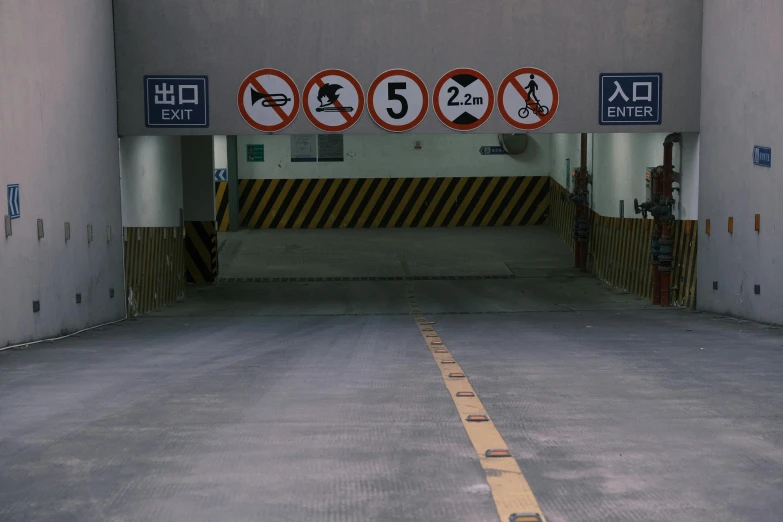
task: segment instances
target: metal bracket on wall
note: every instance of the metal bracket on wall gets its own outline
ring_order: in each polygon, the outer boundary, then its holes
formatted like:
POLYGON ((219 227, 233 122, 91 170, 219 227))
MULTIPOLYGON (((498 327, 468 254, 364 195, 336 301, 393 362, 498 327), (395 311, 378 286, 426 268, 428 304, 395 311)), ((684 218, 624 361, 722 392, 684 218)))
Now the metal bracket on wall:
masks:
POLYGON ((107 243, 110 242, 111 242, 111 226, 107 224, 106 229, 107 243))
POLYGON ((64 232, 65 240, 66 242, 70 240, 71 236, 71 231, 70 222, 65 222, 64 225, 64 232))
POLYGON ((91 243, 93 240, 93 233, 92 226, 93 225, 89 224, 87 226, 87 237, 88 243, 91 243))
POLYGON ((5 236, 6 238, 11 236, 12 234, 12 221, 9 215, 5 215, 4 217, 5 225, 5 236))
POLYGON ((38 238, 39 240, 43 238, 44 236, 44 224, 42 219, 38 219, 37 222, 37 226, 38 238))

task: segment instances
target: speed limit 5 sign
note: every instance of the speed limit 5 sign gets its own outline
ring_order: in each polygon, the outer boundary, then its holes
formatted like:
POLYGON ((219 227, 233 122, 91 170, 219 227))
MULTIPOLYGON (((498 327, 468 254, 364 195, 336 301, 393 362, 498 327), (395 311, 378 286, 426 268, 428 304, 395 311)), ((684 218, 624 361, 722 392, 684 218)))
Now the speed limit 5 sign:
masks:
POLYGON ((375 79, 370 88, 367 96, 368 110, 373 120, 382 128, 391 132, 406 132, 416 127, 424 118, 428 110, 428 93, 424 82, 415 74, 409 71, 401 69, 393 69, 383 73, 375 79))

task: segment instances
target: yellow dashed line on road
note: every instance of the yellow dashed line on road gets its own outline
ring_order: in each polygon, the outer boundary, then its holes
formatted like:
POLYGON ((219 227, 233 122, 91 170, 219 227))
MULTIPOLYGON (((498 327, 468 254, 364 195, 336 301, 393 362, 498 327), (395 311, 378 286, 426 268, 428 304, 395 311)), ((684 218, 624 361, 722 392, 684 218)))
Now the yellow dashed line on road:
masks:
MULTIPOLYGON (((495 452, 491 450, 507 450, 507 446, 503 438, 489 416, 465 373, 448 350, 431 322, 426 319, 420 310, 420 306, 412 287, 408 287, 407 292, 410 308, 422 335, 434 359, 462 420, 463 426, 474 447, 486 475, 501 522, 536 520, 539 516, 541 521, 545 522, 539 505, 515 458, 503 457, 503 452, 495 452), (479 416, 474 420, 468 420, 468 416, 479 416), (450 377, 455 374, 464 376, 458 377, 450 377), (515 514, 520 518, 511 518, 515 514), (488 419, 480 418, 487 415, 488 419)), ((407 263, 403 263, 403 269, 407 272, 407 263)))

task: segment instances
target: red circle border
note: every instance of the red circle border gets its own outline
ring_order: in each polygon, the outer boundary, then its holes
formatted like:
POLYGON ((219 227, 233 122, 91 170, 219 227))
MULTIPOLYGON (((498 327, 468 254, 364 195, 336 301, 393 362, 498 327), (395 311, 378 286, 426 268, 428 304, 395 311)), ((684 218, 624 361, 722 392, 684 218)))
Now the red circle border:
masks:
POLYGON ((438 117, 443 124, 453 130, 464 132, 475 130, 484 124, 490 117, 494 109, 495 102, 494 98, 495 96, 493 87, 487 77, 477 70, 468 68, 459 68, 450 71, 443 75, 437 84, 433 92, 433 107, 438 117), (484 83, 489 95, 488 109, 485 115, 476 122, 467 126, 457 126, 447 119, 440 109, 438 102, 438 96, 441 89, 448 79, 458 74, 467 74, 475 76, 484 83))
POLYGON ((551 76, 543 70, 532 67, 523 67, 508 74, 500 84, 497 95, 499 111, 508 124, 516 128, 522 130, 534 130, 542 128, 546 125, 554 118, 559 106, 559 91, 556 84, 551 76), (503 105, 503 95, 513 78, 520 75, 534 73, 543 78, 549 85, 553 93, 553 101, 549 113, 536 124, 522 124, 512 119, 503 105))
POLYGON ((375 123, 383 129, 392 132, 406 132, 411 130, 418 126, 425 118, 429 109, 429 92, 424 82, 417 74, 405 69, 392 69, 384 72, 375 79, 368 90, 367 97, 367 104, 368 112, 375 123), (395 75, 404 76, 414 81, 419 87, 423 94, 423 105, 422 110, 418 116, 411 122, 405 125, 397 126, 393 126, 382 120, 375 110, 373 103, 373 94, 383 80, 395 75))
POLYGON ((296 118, 301 108, 299 90, 292 78, 285 73, 279 70, 270 68, 262 68, 248 75, 242 82, 238 91, 237 100, 237 104, 239 111, 246 123, 255 129, 264 132, 276 132, 289 126, 296 118), (253 79, 264 74, 270 74, 278 76, 286 82, 292 90, 295 104, 295 108, 290 115, 290 120, 271 126, 264 126, 256 122, 250 116, 245 108, 243 99, 245 90, 253 79))
POLYGON ((363 89, 358 81, 354 76, 347 72, 339 69, 328 69, 315 74, 307 83, 302 92, 302 105, 305 115, 315 127, 326 132, 341 132, 350 128, 358 122, 363 113, 365 101, 363 89), (358 94, 358 112, 352 121, 348 121, 344 124, 336 127, 331 127, 324 125, 315 118, 310 109, 307 102, 308 91, 315 85, 317 80, 329 75, 341 76, 354 86, 358 94))

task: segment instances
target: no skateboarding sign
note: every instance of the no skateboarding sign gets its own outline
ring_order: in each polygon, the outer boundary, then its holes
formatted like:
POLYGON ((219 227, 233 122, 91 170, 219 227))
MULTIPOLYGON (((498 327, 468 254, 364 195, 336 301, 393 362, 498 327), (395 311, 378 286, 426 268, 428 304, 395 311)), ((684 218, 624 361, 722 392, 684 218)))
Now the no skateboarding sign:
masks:
POLYGON ((543 127, 555 116, 559 103, 559 95, 557 87, 553 79, 545 72, 537 68, 527 67, 516 70, 508 75, 502 82, 498 91, 498 105, 500 113, 509 124, 518 129, 525 130, 533 130, 543 127))
POLYGON ((319 129, 326 132, 342 132, 353 126, 359 119, 363 111, 364 103, 364 96, 362 88, 358 81, 350 74, 340 70, 333 69, 320 72, 310 79, 303 92, 303 99, 304 111, 309 120, 319 129))
POLYGON ((469 131, 478 128, 488 120, 494 105, 494 95, 492 87, 488 79, 481 73, 472 69, 462 68, 451 71, 442 77, 436 86, 433 97, 433 104, 435 111, 442 123, 453 130, 462 131, 469 131))
POLYGON ((373 82, 368 92, 368 111, 373 120, 383 129, 393 132, 406 132, 416 127, 425 118, 428 108, 428 93, 424 82, 415 74, 406 70, 395 69, 384 72, 373 82))
POLYGON ((242 83, 238 92, 238 107, 242 116, 251 127, 263 132, 275 132, 283 129, 293 122, 300 108, 300 99, 298 90, 292 79, 283 72, 273 69, 261 69, 249 75, 242 83))

